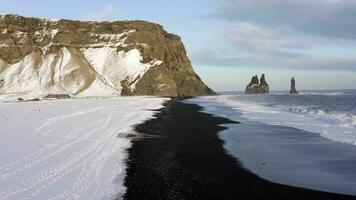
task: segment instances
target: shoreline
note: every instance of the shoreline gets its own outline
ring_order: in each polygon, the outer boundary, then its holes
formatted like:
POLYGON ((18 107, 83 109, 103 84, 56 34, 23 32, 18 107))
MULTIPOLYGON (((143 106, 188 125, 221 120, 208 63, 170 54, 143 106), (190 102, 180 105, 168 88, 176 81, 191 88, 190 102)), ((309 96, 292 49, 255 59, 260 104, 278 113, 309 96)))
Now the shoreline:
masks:
POLYGON ((123 199, 130 199, 288 199, 356 199, 355 197, 311 190, 294 187, 273 183, 263 179, 243 168, 237 159, 228 154, 223 148, 224 142, 219 138, 218 133, 226 129, 222 124, 238 123, 222 117, 217 117, 202 111, 202 107, 195 104, 185 103, 173 100, 165 103, 163 108, 158 110, 153 119, 135 127, 138 133, 153 136, 149 138, 133 140, 131 147, 128 151, 127 168, 124 184, 127 189, 123 199))
POLYGON ((310 189, 320 191, 356 196, 356 176, 354 171, 356 164, 356 155, 354 154, 356 146, 328 139, 315 132, 310 132, 281 124, 275 125, 265 123, 244 117, 242 112, 234 109, 235 107, 207 98, 195 98, 187 101, 196 103, 204 108, 204 112, 224 117, 241 122, 241 124, 227 124, 228 129, 220 132, 219 137, 225 141, 224 146, 228 153, 240 160, 244 167, 248 169, 262 178, 280 184, 310 189))

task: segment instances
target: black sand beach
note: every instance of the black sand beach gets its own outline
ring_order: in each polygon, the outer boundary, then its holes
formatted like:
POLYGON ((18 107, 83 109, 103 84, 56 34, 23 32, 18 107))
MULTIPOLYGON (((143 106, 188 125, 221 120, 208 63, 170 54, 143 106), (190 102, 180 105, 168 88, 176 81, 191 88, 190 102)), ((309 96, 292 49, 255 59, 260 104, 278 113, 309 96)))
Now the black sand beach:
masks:
POLYGON ((170 101, 156 114, 155 118, 137 126, 136 130, 140 133, 155 136, 144 139, 134 140, 133 144, 129 151, 127 174, 125 180, 125 185, 127 189, 124 199, 249 199, 356 199, 355 197, 321 192, 276 184, 262 179, 241 167, 238 160, 227 154, 223 147, 223 142, 218 136, 218 132, 225 129, 220 124, 237 123, 227 119, 216 117, 206 113, 200 112, 201 107, 193 104, 188 104, 177 101, 170 101))

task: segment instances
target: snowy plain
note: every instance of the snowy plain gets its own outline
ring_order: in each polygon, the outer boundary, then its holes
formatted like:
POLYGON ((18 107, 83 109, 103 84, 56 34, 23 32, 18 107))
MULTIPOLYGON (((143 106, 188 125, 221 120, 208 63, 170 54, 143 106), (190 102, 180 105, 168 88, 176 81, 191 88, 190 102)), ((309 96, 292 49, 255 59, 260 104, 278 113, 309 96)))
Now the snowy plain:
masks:
POLYGON ((153 109, 158 109, 166 99, 149 97, 119 97, 106 99, 76 99, 15 103, 0 103, 0 199, 39 199, 111 199, 126 192, 122 182, 125 176, 125 165, 126 151, 131 145, 130 140, 127 135, 133 133, 133 125, 140 123, 152 117, 154 113, 153 109))

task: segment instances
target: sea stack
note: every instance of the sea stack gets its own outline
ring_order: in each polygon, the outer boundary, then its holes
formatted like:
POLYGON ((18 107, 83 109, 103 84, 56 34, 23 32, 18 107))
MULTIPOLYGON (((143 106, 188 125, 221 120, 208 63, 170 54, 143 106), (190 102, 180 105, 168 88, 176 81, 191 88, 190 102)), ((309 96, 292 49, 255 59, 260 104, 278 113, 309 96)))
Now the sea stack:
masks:
POLYGON ((296 86, 294 77, 292 77, 291 81, 291 85, 290 94, 298 94, 298 91, 296 90, 296 86))
POLYGON ((245 92, 245 94, 264 94, 269 93, 269 86, 265 79, 265 75, 263 73, 260 79, 261 80, 259 80, 257 75, 253 76, 250 83, 247 86, 245 92))

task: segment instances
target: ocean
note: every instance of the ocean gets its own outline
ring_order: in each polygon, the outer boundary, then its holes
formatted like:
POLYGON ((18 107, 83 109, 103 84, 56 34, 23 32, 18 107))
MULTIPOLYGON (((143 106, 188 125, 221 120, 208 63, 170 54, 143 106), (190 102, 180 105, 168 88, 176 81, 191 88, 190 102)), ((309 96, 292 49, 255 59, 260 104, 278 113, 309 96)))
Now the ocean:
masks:
POLYGON ((356 145, 356 90, 331 90, 327 91, 303 91, 298 95, 291 95, 287 92, 273 92, 267 95, 245 95, 241 92, 227 92, 215 97, 211 97, 211 101, 219 102, 231 107, 238 112, 244 118, 251 122, 258 122, 273 125, 278 125, 292 127, 319 134, 323 137, 335 141, 356 145))
POLYGON ((220 132, 219 136, 224 142, 224 147, 227 153, 233 156, 247 169, 253 173, 267 180, 282 184, 329 192, 356 195, 356 90, 332 90, 328 91, 302 91, 297 95, 291 95, 287 92, 272 92, 266 95, 246 95, 241 92, 228 92, 215 96, 199 97, 187 100, 186 102, 201 105, 205 112, 239 122, 241 124, 232 124, 222 125, 229 129, 220 132))

